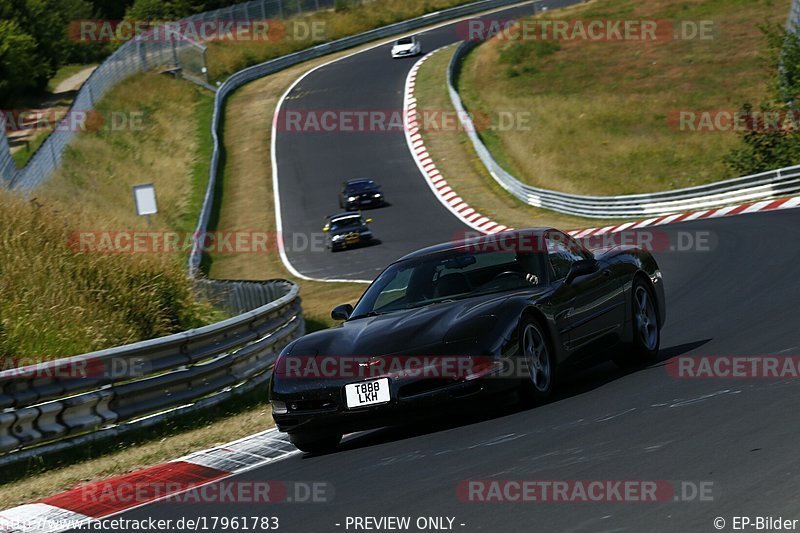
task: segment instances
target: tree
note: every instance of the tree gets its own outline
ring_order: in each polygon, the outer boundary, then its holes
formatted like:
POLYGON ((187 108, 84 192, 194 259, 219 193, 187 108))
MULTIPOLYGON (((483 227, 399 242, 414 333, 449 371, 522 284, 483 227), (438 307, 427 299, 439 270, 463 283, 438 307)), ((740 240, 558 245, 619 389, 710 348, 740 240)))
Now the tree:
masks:
POLYGON ((743 146, 733 149, 725 158, 725 163, 741 175, 753 174, 797 164, 800 160, 800 131, 795 124, 800 116, 800 38, 795 27, 787 29, 777 25, 769 26, 761 26, 767 40, 768 48, 766 62, 771 71, 776 73, 768 95, 759 107, 761 114, 754 114, 752 104, 748 103, 744 104, 740 111, 743 115, 749 117, 746 130, 740 134, 743 146), (770 126, 763 118, 764 113, 780 113, 780 127, 770 126))
POLYGON ((37 87, 37 80, 46 75, 40 63, 36 48, 36 41, 32 36, 24 32, 18 23, 12 20, 0 20, 0 101, 5 102, 22 94, 26 91, 37 87))

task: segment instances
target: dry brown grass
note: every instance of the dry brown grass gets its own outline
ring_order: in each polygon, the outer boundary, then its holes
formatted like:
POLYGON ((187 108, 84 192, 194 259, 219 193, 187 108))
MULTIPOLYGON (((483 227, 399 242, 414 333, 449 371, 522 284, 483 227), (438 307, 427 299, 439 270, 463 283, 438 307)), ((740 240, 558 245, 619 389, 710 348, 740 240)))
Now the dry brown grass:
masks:
POLYGON ((739 142, 733 133, 699 133, 676 131, 666 120, 674 110, 736 110, 744 101, 759 101, 771 76, 760 57, 766 43, 757 25, 765 21, 783 23, 788 15, 789 0, 597 0, 567 12, 549 12, 543 17, 573 19, 638 19, 713 20, 719 31, 712 41, 594 42, 564 41, 556 52, 537 58, 537 42, 516 43, 494 38, 469 55, 459 81, 466 106, 473 111, 524 110, 533 112, 533 131, 487 132, 483 139, 505 167, 524 181, 542 187, 584 194, 625 194, 686 187, 733 176, 723 162, 724 155, 739 142), (516 53, 520 61, 510 59, 516 53))
POLYGON ((209 43, 208 53, 209 75, 211 79, 221 79, 243 68, 283 55, 326 42, 450 7, 468 3, 474 0, 381 0, 373 2, 364 3, 356 8, 320 11, 311 15, 294 17, 286 21, 283 27, 269 33, 272 38, 265 41, 221 41, 209 43), (313 38, 308 37, 311 27, 314 31, 313 38))
MULTIPOLYGON (((549 226, 565 230, 600 225, 603 221, 589 220, 563 215, 523 204, 497 184, 478 157, 467 135, 463 132, 442 130, 434 132, 422 132, 428 150, 443 176, 463 200, 473 208, 501 224, 517 228, 549 226)), ((453 46, 438 52, 423 64, 418 74, 415 92, 420 109, 443 110, 447 112, 454 112, 447 88, 446 69, 455 50, 453 46)))
POLYGON ((148 229, 147 220, 135 214, 131 188, 135 184, 151 182, 156 186, 160 213, 152 217, 152 229, 193 229, 197 206, 192 205, 193 171, 198 159, 206 155, 198 153, 200 124, 197 118, 212 99, 211 95, 189 83, 163 75, 150 73, 138 75, 115 87, 97 106, 98 114, 105 118, 100 131, 83 133, 68 147, 61 168, 34 194, 40 201, 57 203, 70 211, 73 220, 78 220, 88 229, 116 230, 148 229), (113 112, 140 121, 140 126, 121 128, 114 131, 105 128, 113 112))
POLYGON ((61 169, 33 194, 30 202, 5 193, 0 199, 0 357, 49 359, 87 352, 174 333, 218 319, 222 315, 194 299, 191 283, 185 276, 185 255, 97 253, 87 249, 79 254, 69 245, 77 233, 139 230, 147 228, 146 222, 135 215, 131 189, 132 184, 150 181, 156 183, 161 213, 154 218, 154 229, 182 229, 186 217, 194 218, 193 172, 199 144, 196 115, 201 103, 211 98, 187 83, 150 73, 132 79, 111 91, 98 105, 99 116, 108 117, 141 112, 142 129, 104 129, 81 132, 67 150, 61 169))

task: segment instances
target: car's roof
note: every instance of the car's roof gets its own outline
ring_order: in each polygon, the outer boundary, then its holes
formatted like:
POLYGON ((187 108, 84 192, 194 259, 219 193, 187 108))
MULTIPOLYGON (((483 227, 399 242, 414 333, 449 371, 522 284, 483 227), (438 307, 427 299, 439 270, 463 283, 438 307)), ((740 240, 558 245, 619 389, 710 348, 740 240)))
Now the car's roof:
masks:
POLYGON ((330 215, 326 218, 330 221, 333 222, 341 219, 353 217, 360 217, 362 216, 360 212, 346 212, 333 215, 330 215))
POLYGON ((369 178, 354 178, 356 179, 352 179, 345 181, 346 185, 368 184, 375 184, 374 180, 373 180, 369 178))
POLYGON ((503 242, 521 237, 540 237, 549 232, 555 230, 552 228, 530 228, 507 231, 489 235, 486 235, 439 244, 424 248, 408 254, 399 259, 398 262, 409 259, 422 257, 435 254, 441 252, 457 250, 478 245, 485 245, 488 250, 492 242, 503 242))

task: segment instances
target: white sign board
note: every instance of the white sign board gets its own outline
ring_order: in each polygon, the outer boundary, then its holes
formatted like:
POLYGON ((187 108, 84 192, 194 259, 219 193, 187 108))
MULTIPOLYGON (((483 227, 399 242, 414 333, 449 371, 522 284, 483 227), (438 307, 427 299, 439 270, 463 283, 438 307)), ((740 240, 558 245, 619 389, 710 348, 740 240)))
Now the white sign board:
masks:
POLYGON ((133 187, 134 197, 137 213, 140 216, 156 214, 158 211, 157 206, 155 189, 153 184, 142 184, 133 187))

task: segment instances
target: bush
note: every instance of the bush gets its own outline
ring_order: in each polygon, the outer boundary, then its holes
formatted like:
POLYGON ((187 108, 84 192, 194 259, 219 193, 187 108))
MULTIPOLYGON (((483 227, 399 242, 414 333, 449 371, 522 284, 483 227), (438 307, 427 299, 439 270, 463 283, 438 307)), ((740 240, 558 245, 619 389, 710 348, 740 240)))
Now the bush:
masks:
MULTIPOLYGON (((751 118, 748 122, 748 129, 740 134, 743 146, 733 149, 725 158, 725 163, 740 175, 749 175, 794 165, 800 163, 800 131, 787 126, 788 120, 779 128, 765 125, 763 119, 751 118)), ((769 53, 765 60, 767 68, 776 73, 771 88, 771 93, 759 106, 762 112, 778 112, 787 117, 800 117, 800 36, 794 31, 789 31, 781 26, 761 26, 769 45, 769 53)), ((745 103, 740 110, 745 116, 752 117, 753 107, 751 103, 745 103)))

